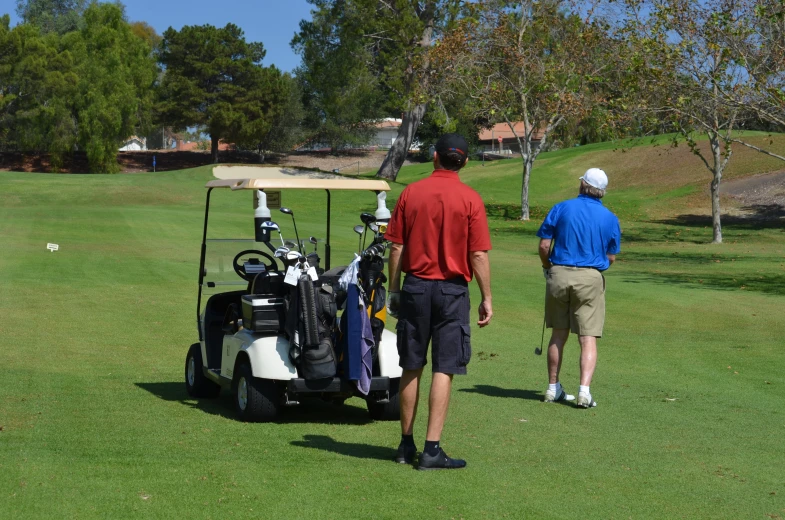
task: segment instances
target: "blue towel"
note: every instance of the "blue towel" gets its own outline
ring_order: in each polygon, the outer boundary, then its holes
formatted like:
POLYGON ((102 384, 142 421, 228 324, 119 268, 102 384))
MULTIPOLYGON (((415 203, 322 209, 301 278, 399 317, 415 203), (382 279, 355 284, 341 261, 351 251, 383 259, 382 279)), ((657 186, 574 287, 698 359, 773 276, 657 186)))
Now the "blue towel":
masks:
POLYGON ((343 369, 344 375, 347 380, 358 381, 362 378, 362 353, 363 331, 362 310, 360 306, 360 293, 356 284, 349 284, 347 288, 347 296, 344 313, 342 317, 343 355, 343 369))
POLYGON ((370 319, 363 299, 359 298, 359 305, 361 313, 362 329, 360 348, 361 360, 361 372, 359 380, 357 382, 357 388, 363 395, 367 395, 370 389, 373 365, 373 359, 372 348, 374 344, 374 338, 370 319))

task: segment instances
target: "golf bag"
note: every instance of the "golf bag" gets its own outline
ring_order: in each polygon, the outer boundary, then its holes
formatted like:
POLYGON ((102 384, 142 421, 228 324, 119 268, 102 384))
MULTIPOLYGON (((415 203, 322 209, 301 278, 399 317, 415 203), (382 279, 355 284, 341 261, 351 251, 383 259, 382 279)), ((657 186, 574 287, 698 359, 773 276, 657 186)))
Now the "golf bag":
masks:
POLYGON ((292 288, 289 293, 286 326, 286 332, 290 340, 290 358, 297 367, 300 377, 307 379, 319 379, 335 377, 337 370, 337 363, 333 345, 333 330, 337 311, 330 287, 315 287, 310 277, 304 273, 298 280, 297 286, 292 288))

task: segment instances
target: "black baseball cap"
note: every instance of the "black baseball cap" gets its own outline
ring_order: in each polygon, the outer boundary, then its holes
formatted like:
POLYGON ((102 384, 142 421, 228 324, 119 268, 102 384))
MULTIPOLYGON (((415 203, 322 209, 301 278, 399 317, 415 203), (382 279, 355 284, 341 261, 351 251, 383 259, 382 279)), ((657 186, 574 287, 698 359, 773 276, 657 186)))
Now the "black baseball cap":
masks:
POLYGON ((456 133, 449 133, 441 136, 435 146, 435 151, 443 157, 451 152, 456 152, 465 159, 468 157, 468 145, 464 137, 456 133))

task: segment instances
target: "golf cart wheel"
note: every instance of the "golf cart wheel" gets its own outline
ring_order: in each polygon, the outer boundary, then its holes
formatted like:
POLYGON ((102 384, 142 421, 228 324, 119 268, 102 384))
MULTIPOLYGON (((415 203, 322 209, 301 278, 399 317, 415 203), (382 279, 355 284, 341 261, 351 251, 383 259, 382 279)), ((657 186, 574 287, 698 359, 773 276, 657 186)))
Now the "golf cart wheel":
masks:
POLYGON ((368 411, 372 420, 392 421, 396 421, 400 419, 399 388, 400 378, 390 379, 389 396, 389 400, 385 403, 379 403, 370 398, 366 400, 368 411))
POLYGON ((185 378, 186 390, 189 396, 193 397, 210 398, 216 397, 220 392, 220 386, 214 382, 206 378, 203 372, 203 363, 200 343, 195 343, 190 348, 187 355, 185 365, 185 378))
POLYGON ((235 377, 232 386, 237 416, 241 420, 247 422, 265 422, 273 420, 277 416, 279 404, 278 390, 274 381, 266 379, 254 378, 249 363, 244 361, 235 372, 235 377))

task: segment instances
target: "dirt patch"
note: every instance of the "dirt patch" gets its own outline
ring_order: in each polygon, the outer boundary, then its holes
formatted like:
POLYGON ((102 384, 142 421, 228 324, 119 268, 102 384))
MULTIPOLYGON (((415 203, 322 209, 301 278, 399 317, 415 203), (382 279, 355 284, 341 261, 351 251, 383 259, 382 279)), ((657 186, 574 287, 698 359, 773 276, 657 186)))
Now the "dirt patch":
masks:
POLYGON ((720 193, 729 197, 738 203, 740 213, 761 218, 780 218, 785 216, 785 170, 723 182, 720 186, 720 193))
MULTIPOLYGON (((265 157, 265 163, 285 167, 315 169, 325 172, 334 172, 344 174, 364 173, 377 170, 381 165, 386 155, 386 151, 376 150, 347 151, 336 155, 325 152, 302 152, 283 155, 274 155, 265 157)), ((121 173, 153 172, 153 158, 156 162, 155 171, 168 171, 190 168, 212 164, 210 153, 201 151, 140 151, 138 152, 118 152, 118 161, 121 173)), ((50 154, 25 154, 14 152, 0 152, 0 171, 35 172, 52 172, 50 154)), ((251 152, 229 151, 221 151, 219 157, 220 163, 239 164, 260 164, 259 155, 251 152)), ((61 171, 65 173, 84 173, 89 171, 87 157, 84 152, 77 152, 66 159, 61 171)), ((408 159, 404 164, 412 164, 408 159)))

